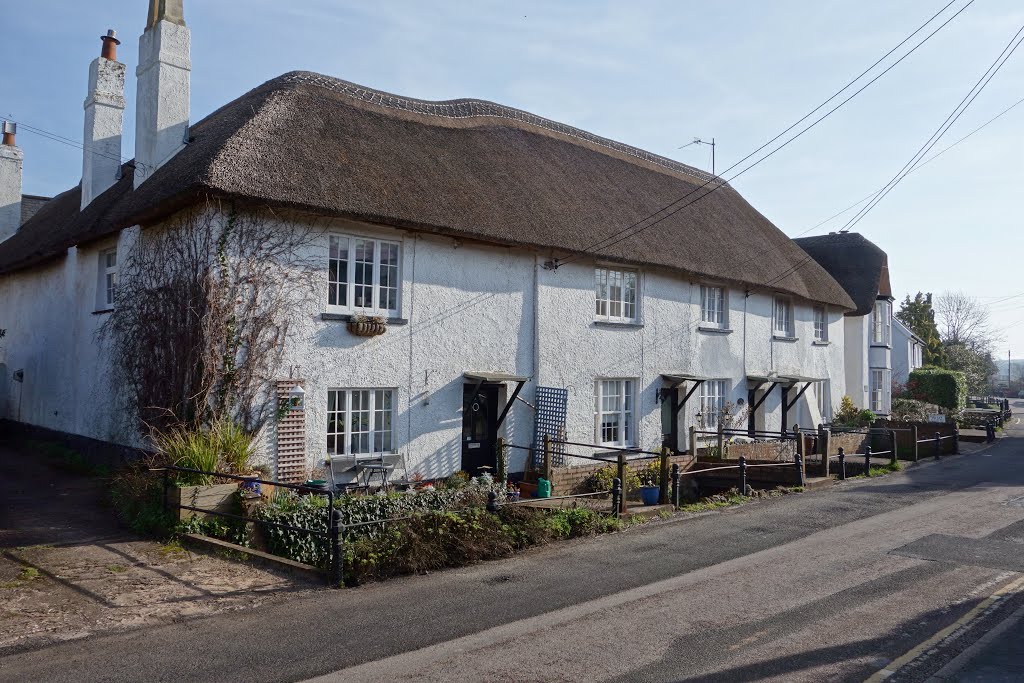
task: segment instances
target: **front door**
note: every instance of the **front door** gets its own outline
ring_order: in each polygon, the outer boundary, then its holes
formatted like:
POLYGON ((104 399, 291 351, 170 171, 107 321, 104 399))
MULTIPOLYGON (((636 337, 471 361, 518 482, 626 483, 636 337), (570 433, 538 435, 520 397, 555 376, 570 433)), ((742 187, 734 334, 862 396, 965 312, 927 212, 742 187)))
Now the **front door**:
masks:
POLYGON ((495 384, 481 384, 474 395, 474 385, 465 385, 463 402, 464 410, 463 428, 462 469, 472 476, 477 476, 486 471, 495 474, 497 462, 496 451, 499 410, 499 386, 495 384), (481 470, 486 465, 490 470, 481 470))

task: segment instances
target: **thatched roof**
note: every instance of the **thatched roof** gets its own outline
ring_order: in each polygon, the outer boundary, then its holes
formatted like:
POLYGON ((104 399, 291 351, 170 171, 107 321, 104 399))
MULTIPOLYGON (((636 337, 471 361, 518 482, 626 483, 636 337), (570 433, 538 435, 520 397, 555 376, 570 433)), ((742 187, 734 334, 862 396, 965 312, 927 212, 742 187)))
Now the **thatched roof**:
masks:
MULTIPOLYGON (((476 100, 429 102, 395 96, 316 74, 296 71, 274 79, 218 110, 191 128, 192 142, 134 191, 123 190, 118 201, 99 217, 100 231, 153 222, 208 195, 225 197, 500 244, 529 246, 562 256, 575 253, 688 194, 712 177, 697 169, 515 109, 476 100)), ((729 186, 651 228, 607 249, 593 250, 596 257, 669 269, 746 286, 771 288, 845 308, 854 306, 842 288, 814 262, 803 263, 806 254, 729 186)), ((0 244, 0 273, 25 262, 7 242, 0 244)), ((95 238, 98 227, 65 216, 63 220, 95 238)), ((22 229, 37 232, 36 218, 22 229)))
POLYGON ((873 309, 877 297, 892 298, 891 287, 886 253, 876 245, 857 233, 831 233, 827 235, 799 238, 794 241, 839 282, 856 305, 856 310, 847 314, 858 316, 868 315, 873 309))

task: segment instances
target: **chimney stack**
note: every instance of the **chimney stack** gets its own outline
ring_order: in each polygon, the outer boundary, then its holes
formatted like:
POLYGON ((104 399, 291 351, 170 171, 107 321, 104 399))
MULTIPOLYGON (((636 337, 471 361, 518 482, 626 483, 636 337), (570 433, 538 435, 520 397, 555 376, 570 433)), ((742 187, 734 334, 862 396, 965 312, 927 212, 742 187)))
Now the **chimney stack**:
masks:
POLYGON ((24 154, 16 144, 17 125, 13 122, 4 121, 2 125, 2 144, 0 144, 0 243, 16 233, 21 224, 22 182, 24 154))
POLYGON ((102 45, 101 55, 90 64, 88 94, 84 104, 85 116, 83 143, 83 162, 81 194, 81 209, 85 209, 92 201, 116 182, 121 164, 125 82, 126 66, 116 61, 118 41, 115 31, 109 30, 106 35, 101 37, 102 45))
POLYGON ((183 0, 151 0, 150 11, 146 30, 140 39, 140 54, 137 72, 136 151, 135 188, 184 147, 189 129, 190 101, 190 32, 184 21, 183 0))

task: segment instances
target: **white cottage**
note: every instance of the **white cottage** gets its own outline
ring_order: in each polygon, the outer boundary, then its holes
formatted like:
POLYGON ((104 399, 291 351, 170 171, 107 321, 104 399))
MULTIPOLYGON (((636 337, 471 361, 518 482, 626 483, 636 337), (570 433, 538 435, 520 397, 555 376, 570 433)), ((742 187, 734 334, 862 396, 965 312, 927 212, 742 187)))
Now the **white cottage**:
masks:
POLYGON ((869 409, 877 415, 886 417, 891 411, 893 368, 893 297, 891 291, 887 254, 858 233, 831 233, 826 235, 795 239, 795 242, 840 283, 856 305, 856 310, 845 313, 843 334, 845 338, 845 376, 846 392, 858 407, 869 409))
MULTIPOLYGON (((118 305, 117 277, 137 240, 166 227, 195 206, 230 206, 233 211, 307 224, 312 238, 304 255, 318 264, 314 296, 294 307, 278 387, 304 387, 305 418, 283 432, 268 426, 266 455, 282 477, 299 478, 330 454, 366 458, 400 453, 407 472, 432 477, 494 465, 496 439, 529 446, 546 433, 607 449, 627 447, 685 449, 689 425, 714 425, 725 405, 748 414, 751 431, 817 425, 847 389, 843 361, 853 300, 833 278, 728 185, 698 169, 522 111, 479 100, 431 102, 402 97, 314 73, 292 72, 266 83, 195 124, 189 125, 189 34, 179 2, 154 3, 140 47, 136 160, 117 165, 125 69, 104 39, 104 55, 92 67, 86 111, 86 149, 101 139, 113 153, 85 161, 82 184, 53 199, 0 242, 0 326, 9 330, 0 352, 0 412, 10 420, 109 442, 139 443, 136 418, 120 409, 108 351, 95 333, 118 305), (353 333, 362 314, 382 317, 384 334, 367 338, 353 333)), ((512 450, 512 470, 523 469, 524 451, 512 450)))

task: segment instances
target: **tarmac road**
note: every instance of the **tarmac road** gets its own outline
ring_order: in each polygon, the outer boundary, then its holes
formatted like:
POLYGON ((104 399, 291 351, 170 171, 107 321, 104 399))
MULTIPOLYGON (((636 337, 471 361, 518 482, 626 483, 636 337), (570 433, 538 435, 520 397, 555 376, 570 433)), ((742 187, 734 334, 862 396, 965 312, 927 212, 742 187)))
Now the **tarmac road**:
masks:
MULTIPOLYGON (((715 681, 926 680, 1024 604, 1024 437, 1024 427, 1016 425, 996 444, 979 453, 927 462, 881 479, 851 481, 823 491, 759 502, 704 516, 653 523, 631 532, 550 547, 508 560, 355 589, 324 592, 257 609, 62 644, 0 659, 1 681, 432 681, 715 681)), ((1024 401, 1016 401, 1015 412, 1024 415, 1024 401)))

